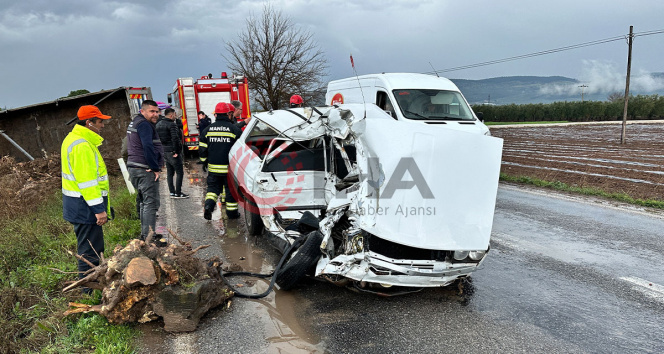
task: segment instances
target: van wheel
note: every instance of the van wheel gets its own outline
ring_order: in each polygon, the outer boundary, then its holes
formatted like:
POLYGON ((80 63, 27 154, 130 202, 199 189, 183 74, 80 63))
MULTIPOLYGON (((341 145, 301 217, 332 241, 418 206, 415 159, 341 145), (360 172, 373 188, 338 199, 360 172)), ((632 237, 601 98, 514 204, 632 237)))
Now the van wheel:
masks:
POLYGON ((249 197, 245 197, 244 218, 245 224, 247 228, 249 235, 261 235, 264 230, 264 226, 260 214, 255 214, 252 210, 258 211, 257 205, 249 197))
POLYGON ((276 282, 282 290, 288 290, 294 287, 316 264, 322 254, 320 248, 323 238, 322 232, 317 231, 313 231, 304 237, 306 238, 301 246, 292 252, 290 258, 277 273, 276 282))

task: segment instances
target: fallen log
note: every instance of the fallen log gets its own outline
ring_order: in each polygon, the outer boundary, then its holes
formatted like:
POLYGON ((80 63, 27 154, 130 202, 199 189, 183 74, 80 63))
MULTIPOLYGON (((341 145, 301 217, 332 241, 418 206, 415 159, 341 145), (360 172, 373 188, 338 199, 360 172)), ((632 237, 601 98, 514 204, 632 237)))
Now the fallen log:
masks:
MULTIPOLYGON (((202 316, 210 309, 226 303, 234 294, 223 282, 219 274, 222 261, 216 257, 206 260, 193 257, 195 253, 209 245, 200 246, 192 250, 191 244, 173 236, 181 245, 168 244, 164 247, 158 247, 154 244, 137 239, 132 240, 124 247, 116 246, 113 257, 106 259, 100 255, 100 264, 94 267, 89 274, 65 287, 63 291, 84 287, 102 290, 101 304, 92 306, 70 302, 71 309, 67 311, 65 315, 88 312, 97 312, 104 316, 112 323, 148 322, 160 318, 164 320, 164 329, 173 332, 183 332, 195 330, 202 316)), ((145 239, 152 239, 152 234, 145 239)))

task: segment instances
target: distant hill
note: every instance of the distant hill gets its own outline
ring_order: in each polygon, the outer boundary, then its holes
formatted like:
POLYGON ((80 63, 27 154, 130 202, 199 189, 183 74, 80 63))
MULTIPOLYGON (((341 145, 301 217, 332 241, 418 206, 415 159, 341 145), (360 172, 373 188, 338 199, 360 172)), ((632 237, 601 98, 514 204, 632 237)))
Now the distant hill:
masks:
MULTIPOLYGON (((575 79, 561 76, 542 77, 534 76, 509 76, 477 80, 457 79, 450 79, 459 87, 470 104, 477 104, 485 103, 506 104, 549 103, 557 101, 581 101, 581 82, 575 79)), ((636 84, 630 84, 630 93, 634 95, 641 94, 655 94, 664 95, 664 73, 651 73, 648 77, 632 78, 636 84)), ((595 82, 587 84, 599 92, 588 93, 587 88, 584 95, 585 100, 605 101, 611 92, 624 92, 624 83, 612 83, 605 89, 596 89, 605 83, 595 82)))

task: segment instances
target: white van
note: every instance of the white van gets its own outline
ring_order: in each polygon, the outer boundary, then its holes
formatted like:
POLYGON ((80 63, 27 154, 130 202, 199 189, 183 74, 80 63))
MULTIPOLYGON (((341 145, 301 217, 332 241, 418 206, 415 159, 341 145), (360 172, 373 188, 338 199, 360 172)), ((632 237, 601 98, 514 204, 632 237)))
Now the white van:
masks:
POLYGON ((436 124, 447 128, 481 134, 490 135, 488 127, 479 120, 456 85, 446 78, 414 73, 382 73, 342 79, 329 82, 326 95, 326 104, 335 105, 353 103, 372 103, 388 113, 396 120, 417 120, 429 124, 436 124))

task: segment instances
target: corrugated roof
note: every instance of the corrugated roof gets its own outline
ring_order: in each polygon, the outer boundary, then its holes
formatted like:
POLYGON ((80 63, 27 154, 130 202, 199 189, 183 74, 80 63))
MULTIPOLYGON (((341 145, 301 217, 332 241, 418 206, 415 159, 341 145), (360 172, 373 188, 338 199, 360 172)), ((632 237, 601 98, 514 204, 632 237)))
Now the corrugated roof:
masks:
POLYGON ((24 109, 32 108, 40 106, 52 104, 56 104, 56 106, 58 102, 70 101, 92 96, 105 94, 113 92, 122 89, 127 89, 130 87, 123 86, 113 89, 103 90, 75 96, 56 99, 56 100, 39 103, 26 106, 4 110, 0 111, 0 114, 23 110, 24 109))

